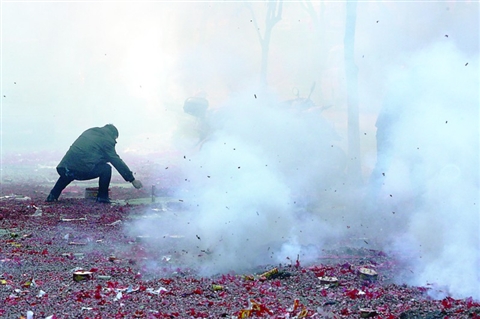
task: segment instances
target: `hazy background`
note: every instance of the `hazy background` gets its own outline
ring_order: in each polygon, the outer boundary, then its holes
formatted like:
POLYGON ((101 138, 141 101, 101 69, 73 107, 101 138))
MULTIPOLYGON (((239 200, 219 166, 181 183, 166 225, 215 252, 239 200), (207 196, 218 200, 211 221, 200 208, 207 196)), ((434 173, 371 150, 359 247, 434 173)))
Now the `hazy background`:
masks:
POLYGON ((182 199, 190 209, 171 224, 137 225, 142 233, 187 233, 186 245, 193 249, 210 249, 215 253, 201 265, 207 273, 235 270, 266 262, 285 262, 301 255, 303 262, 320 255, 322 250, 341 243, 375 242, 375 248, 391 251, 405 262, 405 274, 399 274, 398 281, 421 285, 435 284, 442 293, 480 298, 479 275, 478 93, 479 11, 478 2, 358 2, 354 59, 358 69, 362 184, 350 184, 344 168, 349 159, 347 153, 347 112, 343 47, 346 2, 313 2, 317 23, 300 1, 283 3, 282 19, 273 28, 267 72, 268 94, 258 89, 261 50, 256 28, 263 34, 266 4, 262 2, 197 2, 128 2, 1 2, 1 138, 2 172, 10 162, 3 161, 7 156, 42 151, 63 155, 75 138, 87 128, 113 122, 120 131, 117 150, 125 158, 144 157, 164 167, 175 167, 175 196, 182 199), (372 175, 377 159, 375 120, 379 114, 387 114, 389 152, 382 153, 385 165, 372 175), (210 102, 209 116, 204 124, 182 110, 184 100, 202 90, 210 102), (279 106, 278 102, 295 98, 294 87, 306 98, 316 82, 311 98, 317 107, 308 109, 279 106), (200 125, 210 127, 209 139, 200 149, 197 144, 200 125))

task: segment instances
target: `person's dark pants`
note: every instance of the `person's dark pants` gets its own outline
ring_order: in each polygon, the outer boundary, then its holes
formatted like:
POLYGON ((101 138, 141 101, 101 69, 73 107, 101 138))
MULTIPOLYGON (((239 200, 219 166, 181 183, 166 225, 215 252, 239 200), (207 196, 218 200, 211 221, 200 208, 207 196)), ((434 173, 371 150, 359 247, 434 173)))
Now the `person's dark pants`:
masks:
POLYGON ((56 200, 60 195, 63 190, 74 180, 89 180, 99 178, 99 188, 97 197, 100 198, 107 199, 109 186, 111 179, 112 169, 110 165, 106 163, 96 165, 94 169, 90 172, 82 172, 71 170, 64 168, 57 168, 57 171, 60 176, 52 190, 51 189, 50 195, 56 200))

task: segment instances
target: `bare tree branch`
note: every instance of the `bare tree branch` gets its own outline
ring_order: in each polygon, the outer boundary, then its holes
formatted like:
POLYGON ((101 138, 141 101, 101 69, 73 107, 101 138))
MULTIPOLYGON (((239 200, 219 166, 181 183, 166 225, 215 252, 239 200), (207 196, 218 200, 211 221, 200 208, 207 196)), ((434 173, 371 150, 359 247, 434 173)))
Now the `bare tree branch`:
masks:
POLYGON ((283 8, 283 0, 269 0, 267 4, 267 11, 265 21, 265 30, 262 36, 261 32, 256 18, 255 13, 250 3, 245 4, 250 11, 252 16, 252 21, 254 25, 261 46, 262 52, 261 59, 260 80, 262 84, 266 84, 266 78, 268 57, 270 40, 273 27, 281 20, 283 8))
POLYGON ((252 7, 251 3, 245 3, 246 6, 251 13, 252 17, 252 21, 260 43, 263 43, 263 38, 260 32, 260 30, 257 19, 256 18, 255 13, 252 7))

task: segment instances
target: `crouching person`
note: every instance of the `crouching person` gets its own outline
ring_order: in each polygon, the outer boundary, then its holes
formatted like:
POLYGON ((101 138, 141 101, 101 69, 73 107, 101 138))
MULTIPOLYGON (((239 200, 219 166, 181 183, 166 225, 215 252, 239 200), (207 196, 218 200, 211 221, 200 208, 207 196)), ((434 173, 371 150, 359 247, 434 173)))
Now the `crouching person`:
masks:
POLYGON ((73 143, 57 167, 57 171, 60 176, 47 198, 45 202, 52 202, 57 201, 62 191, 74 180, 89 180, 99 178, 99 186, 97 198, 97 202, 106 203, 111 203, 108 192, 113 168, 107 163, 111 163, 124 179, 126 181, 132 183, 134 187, 138 189, 142 187, 142 183, 134 178, 133 174, 125 163, 116 152, 115 148, 116 140, 119 135, 117 128, 113 124, 108 124, 102 127, 97 127, 91 128, 82 133, 73 143))

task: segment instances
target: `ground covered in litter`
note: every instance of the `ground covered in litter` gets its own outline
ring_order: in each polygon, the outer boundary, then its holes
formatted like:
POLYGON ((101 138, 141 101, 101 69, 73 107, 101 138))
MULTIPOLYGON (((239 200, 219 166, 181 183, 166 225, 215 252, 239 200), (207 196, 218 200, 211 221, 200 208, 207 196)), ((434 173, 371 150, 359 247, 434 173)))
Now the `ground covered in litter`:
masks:
MULTIPOLYGON (((29 183, 4 183, 0 200, 0 318, 370 318, 480 318, 480 302, 468 298, 459 300, 451 297, 435 300, 429 297, 429 287, 418 287, 396 284, 391 280, 400 265, 383 252, 370 249, 354 248, 325 252, 327 257, 305 266, 299 259, 283 265, 252 265, 251 271, 243 273, 224 273, 209 277, 199 276, 195 270, 183 266, 174 252, 154 249, 140 236, 127 235, 123 225, 149 211, 159 212, 154 204, 144 203, 128 204, 130 193, 119 187, 111 187, 111 197, 125 201, 120 205, 97 204, 84 197, 81 189, 76 196, 65 196, 57 203, 44 203, 49 188, 29 183), (154 260, 156 268, 150 267, 154 260)), ((148 197, 148 190, 137 196, 148 197)))

